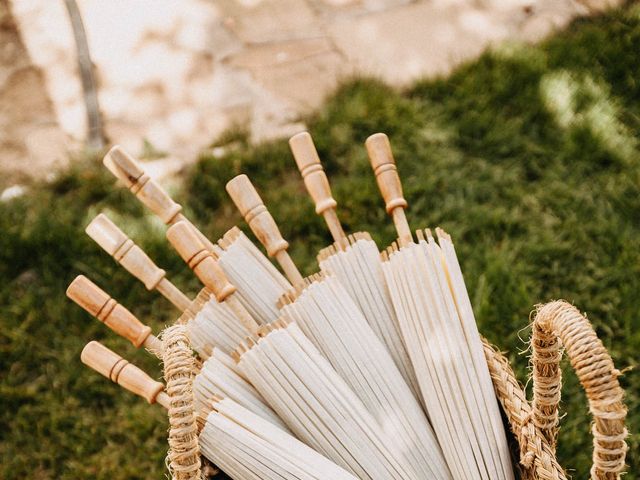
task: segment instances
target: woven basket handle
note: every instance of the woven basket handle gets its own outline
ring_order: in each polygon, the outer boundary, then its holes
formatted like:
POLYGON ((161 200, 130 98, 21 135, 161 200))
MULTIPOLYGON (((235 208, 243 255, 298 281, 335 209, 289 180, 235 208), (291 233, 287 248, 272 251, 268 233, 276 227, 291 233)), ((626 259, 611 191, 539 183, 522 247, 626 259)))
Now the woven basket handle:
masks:
POLYGON ((520 463, 522 467, 521 478, 525 480, 531 479, 540 480, 567 480, 567 476, 557 461, 555 453, 549 445, 538 428, 533 424, 531 406, 526 397, 526 393, 518 381, 509 363, 508 359, 489 343, 486 339, 482 338, 484 352, 496 395, 501 404, 511 430, 518 442, 520 449, 520 463))
POLYGON ((561 389, 561 372, 559 363, 562 355, 561 344, 565 348, 574 369, 586 393, 589 403, 589 409, 594 419, 592 430, 594 438, 593 465, 591 471, 591 479, 619 479, 625 468, 625 459, 627 450, 625 420, 627 410, 623 402, 623 391, 618 382, 619 371, 615 367, 610 356, 588 320, 573 306, 563 301, 554 301, 538 307, 534 318, 531 342, 533 371, 533 421, 554 451, 558 428, 558 407, 561 389))
POLYGON ((169 440, 168 465, 173 480, 201 480, 201 463, 198 439, 198 431, 192 386, 196 370, 196 364, 184 325, 174 325, 164 330, 162 336, 164 357, 163 362, 163 367, 166 384, 166 391, 169 397, 169 405, 168 410, 170 427, 169 432, 169 440))

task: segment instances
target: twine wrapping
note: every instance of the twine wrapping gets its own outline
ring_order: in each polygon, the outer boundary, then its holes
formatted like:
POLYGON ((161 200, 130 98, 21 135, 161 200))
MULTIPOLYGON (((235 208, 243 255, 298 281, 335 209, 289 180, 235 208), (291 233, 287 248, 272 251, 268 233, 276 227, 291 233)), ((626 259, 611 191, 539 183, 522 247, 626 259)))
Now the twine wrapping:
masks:
POLYGON ((540 430, 555 453, 559 420, 558 405, 561 397, 562 375, 559 363, 562 355, 558 337, 551 332, 544 330, 539 323, 534 321, 531 342, 534 346, 530 360, 533 380, 533 422, 540 430))
POLYGON ((486 339, 482 338, 485 356, 494 387, 495 393, 501 404, 511 428, 512 432, 516 438, 520 447, 520 463, 523 468, 522 478, 526 479, 547 480, 566 480, 567 476, 555 458, 555 453, 533 421, 532 408, 526 398, 526 394, 518 382, 512 369, 506 357, 488 343, 486 339))
POLYGON ((192 387, 196 369, 196 363, 188 339, 185 326, 178 324, 164 330, 162 335, 164 358, 164 374, 166 385, 166 390, 170 398, 169 419, 170 424, 169 437, 168 468, 174 480, 193 480, 201 478, 201 468, 197 428, 192 387))
POLYGON ((593 480, 608 480, 619 479, 624 470, 627 447, 625 439, 628 434, 625 424, 627 410, 623 402, 623 391, 618 382, 619 371, 615 367, 610 356, 589 322, 575 307, 563 301, 554 301, 538 307, 534 318, 532 338, 534 394, 533 404, 534 422, 544 428, 543 434, 552 444, 556 442, 561 383, 559 362, 562 355, 560 343, 564 346, 574 369, 586 393, 589 403, 589 409, 594 419, 592 430, 594 440, 593 465, 590 473, 593 480))
MULTIPOLYGON (((624 470, 627 447, 625 439, 628 434, 624 424, 627 410, 623 403, 623 392, 617 379, 620 373, 614 366, 611 358, 586 318, 573 306, 563 301, 555 301, 538 307, 534 316, 532 338, 532 370, 534 398, 530 404, 507 359, 483 338, 484 351, 496 395, 500 402, 519 445, 523 480, 566 480, 567 476, 555 457, 558 427, 558 407, 561 389, 561 372, 559 364, 564 346, 589 400, 589 408, 595 420, 591 430, 594 438, 593 466, 590 473, 593 480, 618 480, 624 470)), ((169 445, 169 468, 174 480, 201 479, 199 450, 193 402, 192 383, 197 367, 183 325, 177 325, 164 330, 163 343, 167 392, 171 399, 169 445)))

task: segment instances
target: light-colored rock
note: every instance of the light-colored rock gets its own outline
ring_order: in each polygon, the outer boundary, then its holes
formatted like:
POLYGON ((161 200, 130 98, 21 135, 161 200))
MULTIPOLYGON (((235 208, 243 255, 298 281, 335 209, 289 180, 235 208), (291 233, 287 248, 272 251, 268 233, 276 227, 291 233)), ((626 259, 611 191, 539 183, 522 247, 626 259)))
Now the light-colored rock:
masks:
POLYGON ((43 75, 39 68, 31 62, 20 36, 14 19, 8 9, 5 1, 0 0, 0 172, 0 189, 9 185, 27 180, 34 177, 42 178, 53 165, 65 163, 67 159, 65 137, 58 125, 57 117, 48 93, 43 75))
POLYGON ((5 202, 21 196, 27 191, 22 185, 14 185, 3 190, 0 194, 0 201, 5 202))
POLYGON ((346 67, 345 59, 338 53, 326 37, 264 44, 249 47, 239 54, 232 56, 227 60, 228 64, 238 69, 246 69, 258 84, 280 98, 287 99, 295 105, 298 110, 316 107, 330 89, 334 87, 346 67))
POLYGON ((218 0, 218 4, 225 18, 225 26, 246 45, 281 41, 300 38, 307 38, 321 34, 321 29, 314 11, 310 5, 314 4, 305 0, 264 0, 247 3, 234 0, 218 0))
MULTIPOLYGON (((406 85, 416 79, 448 73, 454 67, 479 55, 486 47, 506 41, 538 41, 576 17, 617 3, 621 0, 183 0, 178 4, 173 0, 79 0, 99 86, 99 97, 107 138, 138 155, 147 141, 158 151, 169 152, 171 161, 159 164, 162 171, 177 172, 176 161, 187 162, 225 130, 233 126, 249 127, 254 142, 291 134, 304 128, 299 119, 322 102, 342 79, 355 75, 374 75, 396 85, 406 85)), ((63 1, 32 0, 0 0, 0 19, 8 1, 24 41, 0 37, 0 169, 13 175, 11 183, 48 170, 68 157, 67 151, 80 148, 86 133, 86 111, 77 71, 75 43, 63 1)))

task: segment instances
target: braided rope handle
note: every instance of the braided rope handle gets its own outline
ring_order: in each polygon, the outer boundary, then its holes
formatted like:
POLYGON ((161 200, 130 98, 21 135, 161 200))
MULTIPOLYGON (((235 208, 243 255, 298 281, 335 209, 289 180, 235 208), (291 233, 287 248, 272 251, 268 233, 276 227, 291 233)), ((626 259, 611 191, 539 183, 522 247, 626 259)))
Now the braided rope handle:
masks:
POLYGON ((169 437, 168 467, 173 480, 196 480, 201 478, 201 463, 198 439, 198 432, 192 386, 197 367, 189 342, 185 325, 177 324, 164 330, 162 334, 163 349, 164 373, 166 384, 166 391, 170 398, 170 406, 168 411, 170 424, 169 437))
POLYGON ((534 480, 567 480, 567 476, 557 461, 555 453, 532 420, 532 409, 530 404, 527 400, 525 392, 516 378, 507 358, 491 345, 486 339, 482 338, 485 355, 496 395, 501 404, 511 428, 512 432, 516 438, 520 447, 520 463, 522 467, 522 478, 534 480))
POLYGON ((563 346, 586 394, 593 419, 592 432, 594 438, 593 465, 590 473, 593 480, 608 480, 619 479, 624 471, 627 446, 625 439, 628 434, 625 424, 627 409, 623 402, 624 393, 618 381, 619 371, 615 367, 612 359, 588 320, 578 309, 564 301, 554 301, 537 307, 534 318, 531 342, 532 353, 534 396, 532 404, 534 423, 550 446, 555 449, 558 427, 558 405, 560 400, 561 380, 560 360, 563 346))

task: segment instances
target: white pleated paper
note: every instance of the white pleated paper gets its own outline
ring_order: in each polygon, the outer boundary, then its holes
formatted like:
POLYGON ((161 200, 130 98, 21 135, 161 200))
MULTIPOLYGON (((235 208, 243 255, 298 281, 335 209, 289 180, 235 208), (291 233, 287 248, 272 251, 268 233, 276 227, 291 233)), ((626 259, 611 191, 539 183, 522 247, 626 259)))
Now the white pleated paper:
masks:
POLYGON ((378 337, 384 344, 394 360, 403 377, 417 398, 422 401, 417 380, 401 334, 398 322, 382 271, 382 264, 379 251, 375 243, 367 233, 357 233, 348 237, 349 245, 343 250, 335 245, 324 250, 318 257, 321 271, 336 276, 360 309, 369 324, 378 337))
POLYGON ((457 259, 448 236, 439 230, 440 247, 427 230, 427 237, 392 252, 383 264, 383 269, 403 334, 435 432, 454 477, 461 479, 509 480, 514 477, 504 429, 468 296, 457 259))
POLYGON ((314 344, 352 389, 376 419, 382 432, 398 446, 402 453, 402 462, 420 478, 450 478, 450 473, 432 429, 425 413, 402 376, 389 353, 368 324, 362 313, 334 275, 317 276, 292 302, 282 306, 283 318, 296 323, 308 338, 314 344))
POLYGON ((204 408, 210 404, 213 398, 217 396, 231 399, 243 407, 257 415, 286 430, 286 426, 266 403, 260 395, 240 372, 233 360, 222 352, 216 349, 210 357, 203 363, 201 371, 195 376, 193 387, 197 410, 204 408))
POLYGON ((346 480, 357 480, 355 477, 284 431, 238 404, 226 398, 215 404, 215 410, 210 413, 200 434, 199 441, 202 453, 235 480, 255 479, 292 480, 323 480, 327 479, 346 480))
POLYGON ((360 400, 294 323, 282 328, 276 328, 241 355, 239 366, 257 389, 299 439, 362 479, 404 479, 437 478, 418 474, 406 459, 401 445, 395 437, 386 433, 360 400))
POLYGON ((219 263, 230 281, 237 289, 238 295, 242 304, 259 324, 269 323, 277 319, 279 314, 277 304, 279 299, 291 286, 285 278, 265 256, 238 228, 234 227, 219 241, 220 249, 215 251, 219 258, 219 263))

